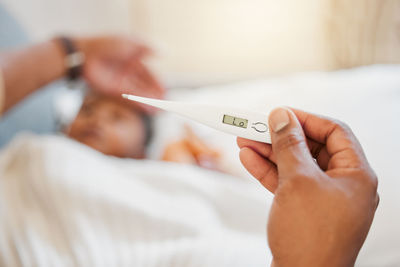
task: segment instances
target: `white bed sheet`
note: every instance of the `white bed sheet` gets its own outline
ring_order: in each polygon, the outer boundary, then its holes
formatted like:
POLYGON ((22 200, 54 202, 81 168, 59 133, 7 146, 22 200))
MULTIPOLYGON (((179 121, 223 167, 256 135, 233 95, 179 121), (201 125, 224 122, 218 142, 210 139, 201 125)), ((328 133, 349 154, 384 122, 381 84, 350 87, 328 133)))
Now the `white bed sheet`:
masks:
POLYGON ((105 156, 83 145, 63 137, 43 137, 23 135, 14 141, 0 156, 0 266, 108 266, 265 266, 272 260, 267 248, 265 233, 265 223, 270 199, 264 190, 252 181, 243 181, 233 177, 189 166, 154 161, 121 159, 105 156))
MULTIPOLYGON (((381 199, 372 228, 360 255, 357 266, 400 266, 400 194, 398 193, 400 186, 399 164, 400 158, 400 65, 377 65, 333 72, 316 72, 300 74, 269 79, 218 86, 214 86, 192 90, 173 90, 167 98, 178 100, 222 104, 252 109, 267 113, 274 107, 284 105, 290 106, 340 119, 350 125, 362 144, 370 163, 379 177, 379 191, 381 199)), ((238 150, 235 144, 235 138, 181 118, 175 115, 163 113, 156 122, 156 137, 150 150, 153 157, 159 157, 161 147, 169 140, 178 137, 181 133, 181 123, 188 123, 194 127, 197 133, 224 152, 224 166, 239 176, 249 176, 237 158, 238 150)))

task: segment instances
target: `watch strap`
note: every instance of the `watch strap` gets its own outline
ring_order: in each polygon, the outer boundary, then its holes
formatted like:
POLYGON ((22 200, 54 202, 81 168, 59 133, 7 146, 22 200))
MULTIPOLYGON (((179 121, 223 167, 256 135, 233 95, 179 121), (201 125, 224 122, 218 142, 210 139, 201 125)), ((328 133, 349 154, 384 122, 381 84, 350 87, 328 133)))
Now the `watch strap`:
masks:
POLYGON ((78 50, 74 42, 70 38, 62 36, 58 38, 58 40, 65 54, 65 66, 67 70, 67 73, 66 73, 68 80, 72 81, 76 81, 82 74, 84 59, 84 54, 78 50))

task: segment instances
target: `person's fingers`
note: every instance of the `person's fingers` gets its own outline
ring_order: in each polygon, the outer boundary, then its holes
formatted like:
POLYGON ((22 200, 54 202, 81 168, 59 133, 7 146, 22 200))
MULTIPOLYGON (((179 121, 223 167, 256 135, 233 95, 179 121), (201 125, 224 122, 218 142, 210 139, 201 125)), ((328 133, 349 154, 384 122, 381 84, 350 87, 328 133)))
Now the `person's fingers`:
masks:
POLYGON ((151 54, 152 52, 148 46, 141 42, 137 40, 130 38, 117 36, 108 37, 102 38, 97 39, 97 47, 99 47, 98 52, 102 55, 108 58, 119 61, 123 62, 128 60, 133 57, 134 57, 138 60, 142 58, 151 54))
POLYGON ((137 38, 126 38, 127 42, 133 50, 135 55, 140 58, 141 57, 145 57, 154 54, 154 50, 147 45, 144 41, 137 38))
POLYGON ((106 65, 99 61, 91 61, 86 66, 83 74, 90 87, 94 89, 102 92, 106 94, 110 94, 115 95, 113 94, 114 86, 118 81, 117 68, 111 67, 106 65))
POLYGON ((278 175, 276 167, 272 162, 264 158, 256 152, 251 149, 247 147, 242 147, 239 154, 241 161, 243 165, 249 172, 253 176, 268 190, 273 193, 274 193, 278 185, 278 175))
POLYGON ((272 150, 272 146, 269 144, 255 141, 239 137, 237 139, 237 144, 239 148, 247 147, 250 148, 256 152, 260 155, 274 163, 276 162, 275 157, 272 150))
POLYGON ((306 138, 309 149, 313 158, 316 159, 317 162, 320 168, 325 171, 328 167, 328 162, 329 164, 330 157, 326 149, 326 146, 315 141, 309 138, 306 138))
MULTIPOLYGON (((130 61, 122 70, 118 70, 116 76, 119 77, 110 90, 119 95, 124 93, 127 94, 133 94, 146 97, 159 98, 163 98, 165 91, 159 84, 152 75, 148 69, 144 66, 142 62, 138 61, 130 61)), ((148 105, 142 104, 137 104, 143 111, 150 114, 154 114, 157 110, 157 109, 148 105)))
POLYGON ((155 52, 152 49, 147 46, 143 44, 132 44, 136 46, 136 50, 133 56, 137 58, 135 59, 141 59, 145 57, 151 56, 155 52))
POLYGON ((379 193, 376 193, 376 195, 375 202, 376 204, 375 211, 378 207, 380 202, 380 198, 379 193))
POLYGON ((164 161, 168 161, 184 163, 191 164, 196 164, 196 159, 183 141, 179 141, 172 143, 168 144, 164 150, 162 157, 163 162, 164 161))
POLYGON ((131 75, 137 77, 143 84, 146 91, 146 93, 144 96, 148 97, 159 98, 163 98, 165 93, 165 89, 147 67, 141 61, 137 60, 132 60, 126 70, 126 75, 131 75))
POLYGON ((221 155, 218 151, 213 149, 206 144, 201 138, 197 136, 191 127, 187 124, 185 124, 184 127, 186 138, 185 136, 184 141, 188 147, 196 157, 197 158, 200 156, 207 156, 210 158, 217 158, 221 155))
POLYGON ((149 87, 153 89, 152 90, 154 93, 155 97, 160 98, 164 97, 165 91, 166 91, 154 74, 141 62, 140 63, 144 77, 146 77, 146 81, 148 81, 149 87))
POLYGON ((273 152, 276 158, 276 162, 279 174, 280 177, 286 179, 303 172, 309 173, 316 166, 308 147, 302 128, 294 113, 290 110, 285 108, 277 108, 270 113, 269 120, 269 124, 271 131, 271 136, 273 152))
POLYGON ((338 121, 298 110, 292 109, 303 128, 305 136, 325 146, 329 159, 329 163, 326 169, 341 168, 357 168, 366 165, 366 159, 360 144, 348 126, 338 121))
MULTIPOLYGON (((239 148, 248 147, 252 149, 256 152, 262 156, 266 158, 275 164, 276 164, 276 158, 272 150, 272 144, 263 143, 239 137, 238 136, 237 140, 237 144, 239 148)), ((330 158, 326 150, 326 146, 307 138, 307 143, 310 151, 312 155, 312 157, 316 159, 318 164, 322 170, 327 170, 328 164, 330 158)))

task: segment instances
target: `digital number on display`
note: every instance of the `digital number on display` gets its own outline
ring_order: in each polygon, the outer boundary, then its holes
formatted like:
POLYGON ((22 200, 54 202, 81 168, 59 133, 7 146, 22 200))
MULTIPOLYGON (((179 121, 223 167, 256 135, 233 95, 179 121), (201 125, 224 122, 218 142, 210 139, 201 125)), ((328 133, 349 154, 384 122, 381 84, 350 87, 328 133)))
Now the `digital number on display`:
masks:
POLYGON ((223 119, 223 123, 226 124, 236 126, 236 127, 247 128, 248 124, 248 120, 231 116, 227 115, 224 115, 223 119))

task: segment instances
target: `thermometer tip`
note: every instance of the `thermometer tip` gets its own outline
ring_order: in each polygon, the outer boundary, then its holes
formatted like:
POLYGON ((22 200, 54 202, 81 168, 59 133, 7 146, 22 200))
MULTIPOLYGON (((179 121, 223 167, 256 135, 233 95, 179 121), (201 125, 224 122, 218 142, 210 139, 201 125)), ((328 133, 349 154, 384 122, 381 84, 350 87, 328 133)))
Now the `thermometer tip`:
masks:
POLYGON ((122 94, 122 97, 128 99, 129 97, 129 95, 127 94, 122 94))

